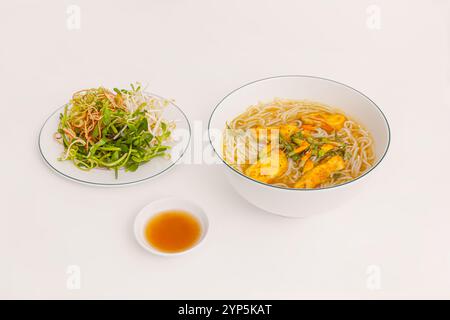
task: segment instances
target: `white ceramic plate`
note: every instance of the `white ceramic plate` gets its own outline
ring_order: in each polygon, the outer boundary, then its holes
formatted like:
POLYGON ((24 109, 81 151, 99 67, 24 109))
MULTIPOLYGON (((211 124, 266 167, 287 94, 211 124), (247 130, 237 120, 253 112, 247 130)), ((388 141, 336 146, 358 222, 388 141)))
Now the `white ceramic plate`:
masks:
MULTIPOLYGON (((72 161, 59 161, 58 159, 65 149, 53 138, 58 126, 60 113, 64 111, 64 105, 51 114, 44 124, 40 132, 38 141, 40 153, 47 164, 56 172, 64 177, 80 183, 98 186, 122 186, 134 184, 148 180, 168 171, 171 168, 179 161, 188 148, 191 134, 191 130, 189 122, 186 116, 180 108, 171 102, 164 111, 163 118, 172 121, 176 121, 176 129, 172 132, 173 142, 166 143, 172 147, 169 151, 170 155, 170 159, 166 159, 161 157, 153 159, 149 162, 140 166, 135 172, 126 172, 123 169, 119 170, 118 178, 116 180, 114 171, 100 168, 93 169, 89 171, 84 171, 77 168, 72 161)), ((153 96, 163 99, 165 99, 154 94, 153 96)))

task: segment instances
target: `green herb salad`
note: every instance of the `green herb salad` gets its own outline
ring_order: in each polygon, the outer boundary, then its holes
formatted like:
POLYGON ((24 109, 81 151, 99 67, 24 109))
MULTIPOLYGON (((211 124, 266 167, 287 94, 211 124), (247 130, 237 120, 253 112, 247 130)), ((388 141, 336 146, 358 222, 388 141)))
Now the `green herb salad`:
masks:
POLYGON ((60 120, 55 139, 64 146, 64 152, 58 160, 71 160, 80 170, 90 170, 96 168, 104 168, 114 170, 117 179, 119 170, 123 168, 127 171, 136 171, 140 165, 148 162, 157 157, 169 157, 169 142, 171 138, 171 134, 175 126, 174 122, 164 120, 162 116, 165 108, 169 105, 169 101, 150 95, 138 84, 132 85, 130 89, 120 89, 114 88, 112 91, 102 87, 82 90, 75 93, 60 115, 60 120))

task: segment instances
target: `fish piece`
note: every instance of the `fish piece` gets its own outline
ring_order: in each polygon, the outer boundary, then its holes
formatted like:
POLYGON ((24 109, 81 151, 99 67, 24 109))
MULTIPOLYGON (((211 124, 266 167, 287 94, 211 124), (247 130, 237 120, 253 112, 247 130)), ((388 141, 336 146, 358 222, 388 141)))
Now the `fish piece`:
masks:
POLYGON ((281 150, 279 151, 269 152, 269 154, 262 157, 255 163, 250 166, 245 170, 245 174, 250 177, 254 179, 265 183, 269 183, 279 176, 283 175, 286 171, 288 167, 288 160, 285 153, 281 150))
POLYGON ((347 120, 345 116, 337 113, 333 114, 328 113, 324 112, 319 112, 315 113, 312 113, 307 115, 306 117, 310 117, 308 118, 314 120, 321 122, 321 127, 328 132, 335 130, 340 130, 343 126, 346 120, 347 120))
POLYGON ((257 127, 250 129, 253 130, 255 135, 258 139, 266 139, 267 141, 271 141, 272 137, 272 133, 276 130, 278 130, 280 135, 286 140, 290 141, 289 140, 291 136, 301 130, 300 129, 299 127, 293 124, 288 124, 279 126, 260 127, 257 127))
POLYGON ((304 166, 303 167, 302 172, 303 174, 307 172, 308 171, 309 171, 314 168, 314 162, 311 160, 307 160, 304 166))
POLYGON ((332 144, 327 143, 321 146, 321 150, 325 152, 325 153, 334 149, 336 147, 332 144))
POLYGON ((333 156, 324 162, 318 165, 304 174, 300 179, 295 185, 295 188, 314 188, 325 182, 334 172, 341 170, 345 168, 345 162, 341 156, 333 156))
POLYGON ((343 127, 346 120, 347 120, 345 116, 341 114, 324 114, 323 116, 327 124, 334 128, 335 130, 339 130, 343 127))
POLYGON ((301 140, 300 145, 292 151, 290 155, 297 154, 302 152, 307 149, 310 145, 307 141, 303 140, 301 140))
POLYGON ((279 131, 280 134, 284 139, 289 140, 292 135, 300 131, 300 129, 298 126, 290 124, 288 124, 280 126, 279 131))

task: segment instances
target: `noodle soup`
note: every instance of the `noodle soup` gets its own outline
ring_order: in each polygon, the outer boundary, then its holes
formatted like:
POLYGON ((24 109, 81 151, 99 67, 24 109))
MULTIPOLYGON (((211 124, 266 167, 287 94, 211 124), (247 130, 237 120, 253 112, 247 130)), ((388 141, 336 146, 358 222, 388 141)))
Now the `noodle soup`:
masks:
POLYGON ((304 189, 324 188, 341 184, 357 178, 374 165, 375 160, 372 137, 363 126, 338 109, 316 102, 301 100, 276 99, 270 102, 253 105, 228 123, 223 136, 223 150, 224 160, 235 169, 247 176, 255 180, 280 187, 304 189))

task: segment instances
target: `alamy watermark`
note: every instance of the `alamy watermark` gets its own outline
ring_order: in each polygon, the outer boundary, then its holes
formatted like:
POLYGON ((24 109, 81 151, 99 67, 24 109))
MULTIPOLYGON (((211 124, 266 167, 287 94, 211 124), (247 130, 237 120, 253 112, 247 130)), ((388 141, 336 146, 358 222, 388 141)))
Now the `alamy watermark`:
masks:
POLYGON ((173 143, 172 156, 177 158, 183 156, 179 163, 188 164, 220 164, 224 161, 231 165, 251 165, 262 159, 268 160, 266 164, 261 167, 261 175, 269 174, 279 166, 281 146, 279 142, 279 130, 274 128, 270 129, 260 128, 256 129, 206 128, 201 120, 192 122, 192 133, 189 129, 175 128, 172 134, 173 143), (190 137, 190 144, 187 151, 184 149, 190 137), (216 146, 216 151, 212 146, 216 146))
POLYGON ((77 265, 68 265, 66 269, 66 276, 67 274, 66 282, 66 288, 69 290, 77 290, 81 289, 81 268, 77 265))
POLYGON ((382 275, 380 266, 376 265, 369 265, 366 269, 366 288, 372 291, 376 291, 381 289, 381 277, 382 275))
POLYGON ((66 11, 66 27, 69 31, 78 30, 81 28, 81 8, 77 5, 72 5, 74 4, 67 6, 66 11))
POLYGON ((372 4, 366 8, 366 12, 367 16, 366 21, 366 27, 371 30, 380 30, 381 28, 381 9, 378 5, 372 4))

